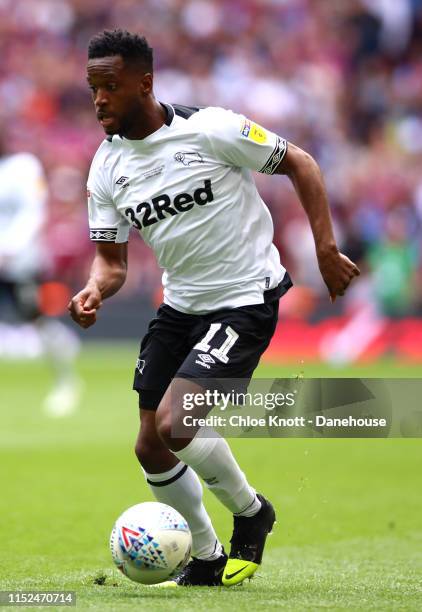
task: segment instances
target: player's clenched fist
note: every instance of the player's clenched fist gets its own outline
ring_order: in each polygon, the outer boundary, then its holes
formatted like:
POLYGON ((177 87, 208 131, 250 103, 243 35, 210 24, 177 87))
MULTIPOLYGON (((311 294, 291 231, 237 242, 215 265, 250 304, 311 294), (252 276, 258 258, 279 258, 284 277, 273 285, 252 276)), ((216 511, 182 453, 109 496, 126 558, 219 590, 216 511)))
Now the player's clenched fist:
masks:
POLYGON ((93 325, 96 321, 96 316, 97 310, 102 306, 102 300, 100 291, 95 287, 87 286, 73 297, 68 305, 68 309, 73 320, 83 328, 87 328, 93 325))
POLYGON ((331 301, 334 302, 337 295, 342 296, 345 292, 353 278, 360 275, 360 269, 346 256, 338 251, 329 253, 322 255, 318 255, 318 262, 321 274, 330 294, 331 301))

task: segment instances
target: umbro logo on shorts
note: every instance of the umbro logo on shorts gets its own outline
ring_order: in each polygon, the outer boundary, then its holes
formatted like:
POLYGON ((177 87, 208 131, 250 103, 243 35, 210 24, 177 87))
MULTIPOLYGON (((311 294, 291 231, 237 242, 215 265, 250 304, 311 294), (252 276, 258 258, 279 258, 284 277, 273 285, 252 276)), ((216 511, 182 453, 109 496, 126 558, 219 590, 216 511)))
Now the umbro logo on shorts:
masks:
POLYGON ((204 353, 202 353, 197 355, 198 359, 194 362, 208 369, 210 369, 210 364, 215 364, 215 362, 214 358, 210 356, 211 355, 204 353))

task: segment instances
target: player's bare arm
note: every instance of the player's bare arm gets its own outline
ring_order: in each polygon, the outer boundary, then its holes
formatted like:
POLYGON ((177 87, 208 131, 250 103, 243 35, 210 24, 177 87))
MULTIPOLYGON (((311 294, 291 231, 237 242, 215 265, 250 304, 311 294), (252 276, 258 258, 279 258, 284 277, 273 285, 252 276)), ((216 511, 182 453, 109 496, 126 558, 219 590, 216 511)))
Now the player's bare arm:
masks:
POLYGON ((277 168, 276 173, 287 175, 292 183, 309 220, 314 238, 319 268, 323 279, 326 284, 332 301, 334 301, 337 295, 343 295, 353 278, 361 273, 358 268, 347 256, 339 252, 334 235, 326 190, 320 168, 312 156, 293 144, 289 143, 288 150, 282 161, 277 168))
POLYGON ((96 321, 97 310, 101 307, 103 299, 112 296, 121 288, 125 281, 127 270, 127 243, 96 243, 96 254, 93 261, 89 278, 85 288, 75 295, 70 302, 68 308, 72 319, 82 327, 87 328, 93 325, 96 321))

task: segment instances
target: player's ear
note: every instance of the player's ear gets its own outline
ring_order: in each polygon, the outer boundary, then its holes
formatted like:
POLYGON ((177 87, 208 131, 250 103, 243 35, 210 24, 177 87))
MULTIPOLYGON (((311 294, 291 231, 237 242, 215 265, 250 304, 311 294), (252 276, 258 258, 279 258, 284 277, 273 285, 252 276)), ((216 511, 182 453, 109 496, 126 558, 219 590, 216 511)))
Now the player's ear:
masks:
POLYGON ((153 87, 153 75, 150 73, 145 73, 142 77, 140 83, 140 91, 141 95, 147 95, 151 94, 153 87))

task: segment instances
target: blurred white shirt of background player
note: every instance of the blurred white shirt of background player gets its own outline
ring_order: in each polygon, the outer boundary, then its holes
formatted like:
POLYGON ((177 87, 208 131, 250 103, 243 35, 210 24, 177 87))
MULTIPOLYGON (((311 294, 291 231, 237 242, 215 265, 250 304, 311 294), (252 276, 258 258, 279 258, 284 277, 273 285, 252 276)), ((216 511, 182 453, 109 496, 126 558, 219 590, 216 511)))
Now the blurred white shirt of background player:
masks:
POLYGON ((40 280, 47 266, 48 258, 42 235, 47 216, 48 189, 41 162, 31 153, 8 153, 4 143, 0 143, 0 356, 19 357, 27 356, 41 354, 47 357, 54 375, 54 384, 43 403, 44 412, 52 416, 66 416, 77 408, 80 397, 80 383, 74 369, 74 361, 79 349, 79 340, 73 331, 58 320, 43 315, 39 309, 38 292, 40 280), (13 310, 12 324, 1 320, 5 304, 13 310))

